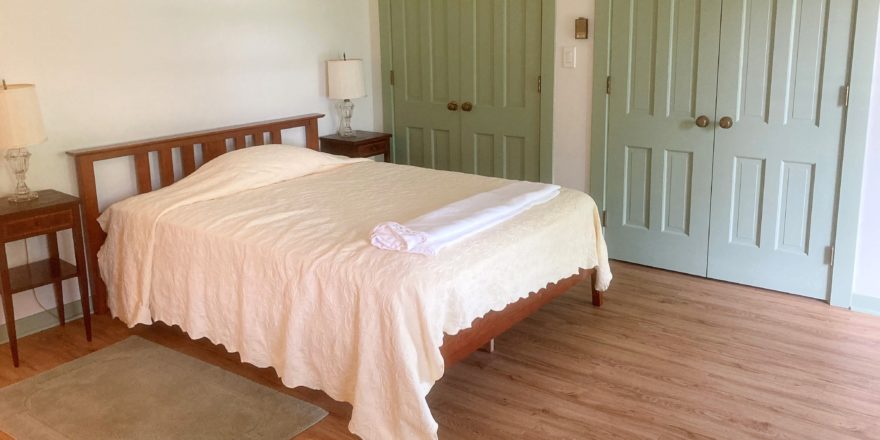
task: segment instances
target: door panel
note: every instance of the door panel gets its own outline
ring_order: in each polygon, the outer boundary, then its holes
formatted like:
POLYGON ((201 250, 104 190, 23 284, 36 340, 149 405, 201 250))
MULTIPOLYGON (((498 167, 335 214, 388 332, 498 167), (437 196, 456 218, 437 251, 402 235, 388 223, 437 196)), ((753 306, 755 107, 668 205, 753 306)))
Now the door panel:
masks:
POLYGON ((460 0, 433 0, 427 1, 391 0, 393 67, 397 83, 394 95, 395 156, 398 163, 402 163, 448 170, 461 170, 461 132, 458 112, 447 110, 448 103, 459 99, 460 89, 460 0))
POLYGON ((538 85, 541 68, 542 2, 530 0, 462 0, 461 51, 461 101, 472 103, 474 109, 461 112, 462 132, 462 162, 464 171, 490 176, 536 181, 540 180, 540 96, 538 85))
POLYGON ((717 129, 716 140, 708 276, 716 278, 824 299, 829 285, 828 247, 831 243, 844 110, 841 91, 846 82, 854 0, 724 0, 718 96, 718 117, 730 116, 734 123, 731 129, 717 129))
POLYGON ((615 3, 612 13, 611 86, 609 113, 607 216, 606 236, 612 258, 699 275, 706 275, 709 226, 711 173, 714 136, 713 126, 701 128, 694 121, 703 114, 711 121, 715 118, 717 77, 721 14, 721 0, 630 0, 615 3))
POLYGON ((760 243, 763 200, 763 193, 766 161, 762 159, 744 158, 736 157, 734 161, 734 170, 732 191, 731 234, 731 241, 741 245, 759 247, 760 243))

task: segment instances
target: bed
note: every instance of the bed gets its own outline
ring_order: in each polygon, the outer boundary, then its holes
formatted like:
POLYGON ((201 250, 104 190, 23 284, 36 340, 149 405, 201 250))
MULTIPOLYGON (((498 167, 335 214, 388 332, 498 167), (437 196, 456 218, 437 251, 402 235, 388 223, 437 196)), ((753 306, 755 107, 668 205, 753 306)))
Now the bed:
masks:
MULTIPOLYGON (((321 389, 333 398, 354 404, 350 430, 364 438, 436 438, 437 427, 424 399, 434 382, 450 367, 579 282, 590 280, 605 287, 610 279, 595 202, 579 192, 565 190, 554 200, 431 258, 378 250, 368 245, 369 227, 392 217, 404 219, 503 184, 503 180, 372 162, 345 161, 297 147, 286 147, 279 162, 299 165, 279 168, 273 181, 216 178, 252 168, 265 148, 225 154, 261 144, 281 144, 281 130, 303 127, 308 149, 318 150, 317 114, 296 117, 73 152, 86 219, 89 263, 96 313, 112 312, 129 325, 159 321, 179 326, 193 338, 207 337, 255 366, 275 368, 285 385, 321 389), (95 163, 104 160, 132 155, 139 196, 115 205, 102 215, 98 206, 95 163), (159 187, 154 188, 150 155, 154 151, 159 187), (172 187, 178 175, 190 175, 207 162, 211 165, 172 187), (180 173, 175 173, 174 154, 179 154, 180 173)), ((600 307, 603 294, 594 288, 593 303, 600 307)))

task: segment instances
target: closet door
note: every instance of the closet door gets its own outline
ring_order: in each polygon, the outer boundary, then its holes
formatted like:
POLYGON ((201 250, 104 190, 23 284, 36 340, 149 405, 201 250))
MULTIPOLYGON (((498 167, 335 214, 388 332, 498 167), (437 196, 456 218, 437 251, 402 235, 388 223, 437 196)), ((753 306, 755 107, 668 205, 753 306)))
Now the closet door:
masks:
POLYGON ((539 91, 542 57, 542 19, 544 0, 391 0, 392 63, 395 78, 394 91, 394 110, 396 157, 398 163, 522 180, 538 181, 543 177, 540 173, 541 95, 539 91))
POLYGON ((718 104, 719 123, 716 140, 708 276, 716 278, 824 299, 829 289, 830 257, 844 114, 843 87, 847 81, 854 0, 724 0, 718 104))
POLYGON ((394 96, 395 158, 398 163, 448 170, 464 171, 461 151, 460 92, 461 65, 460 48, 461 0, 391 0, 393 69, 395 75, 394 96))
POLYGON ((533 0, 462 0, 461 49, 461 84, 462 158, 463 170, 470 173, 520 180, 540 181, 540 99, 539 82, 541 74, 542 2, 533 0))
POLYGON ((614 2, 612 12, 611 63, 607 184, 607 220, 606 237, 611 258, 704 276, 707 266, 714 130, 721 14, 721 0, 630 0, 614 2))

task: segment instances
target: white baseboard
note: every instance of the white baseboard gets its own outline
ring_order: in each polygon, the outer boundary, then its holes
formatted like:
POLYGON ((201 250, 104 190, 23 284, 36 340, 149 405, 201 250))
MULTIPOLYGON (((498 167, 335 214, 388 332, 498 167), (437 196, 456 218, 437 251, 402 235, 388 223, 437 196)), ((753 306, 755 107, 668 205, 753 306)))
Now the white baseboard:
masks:
MULTIPOLYGON (((42 310, 42 312, 16 320, 15 327, 18 339, 36 333, 55 327, 59 325, 57 317, 51 313, 42 310)), ((65 305, 65 316, 66 322, 82 318, 82 309, 81 302, 78 300, 65 305)), ((4 324, 0 326, 0 345, 9 342, 6 325, 4 324)))
POLYGON ((856 294, 853 295, 851 310, 855 311, 868 313, 880 316, 880 297, 856 294))

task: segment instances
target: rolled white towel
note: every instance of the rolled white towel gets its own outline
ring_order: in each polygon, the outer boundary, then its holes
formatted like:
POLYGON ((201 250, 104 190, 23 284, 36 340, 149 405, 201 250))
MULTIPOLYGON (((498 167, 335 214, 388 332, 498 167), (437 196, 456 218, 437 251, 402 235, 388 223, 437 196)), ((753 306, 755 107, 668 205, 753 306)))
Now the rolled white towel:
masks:
POLYGON ((394 222, 385 222, 376 226, 372 232, 371 237, 371 242, 374 246, 384 250, 405 251, 409 251, 416 248, 429 240, 429 235, 424 232, 415 231, 401 224, 394 222))
POLYGON ((428 255, 435 255, 443 248, 463 239, 497 225, 536 205, 545 203, 556 197, 560 191, 560 186, 528 182, 515 182, 493 190, 478 194, 450 204, 405 223, 389 222, 381 223, 374 228, 371 235, 371 243, 376 247, 381 249, 428 255))

